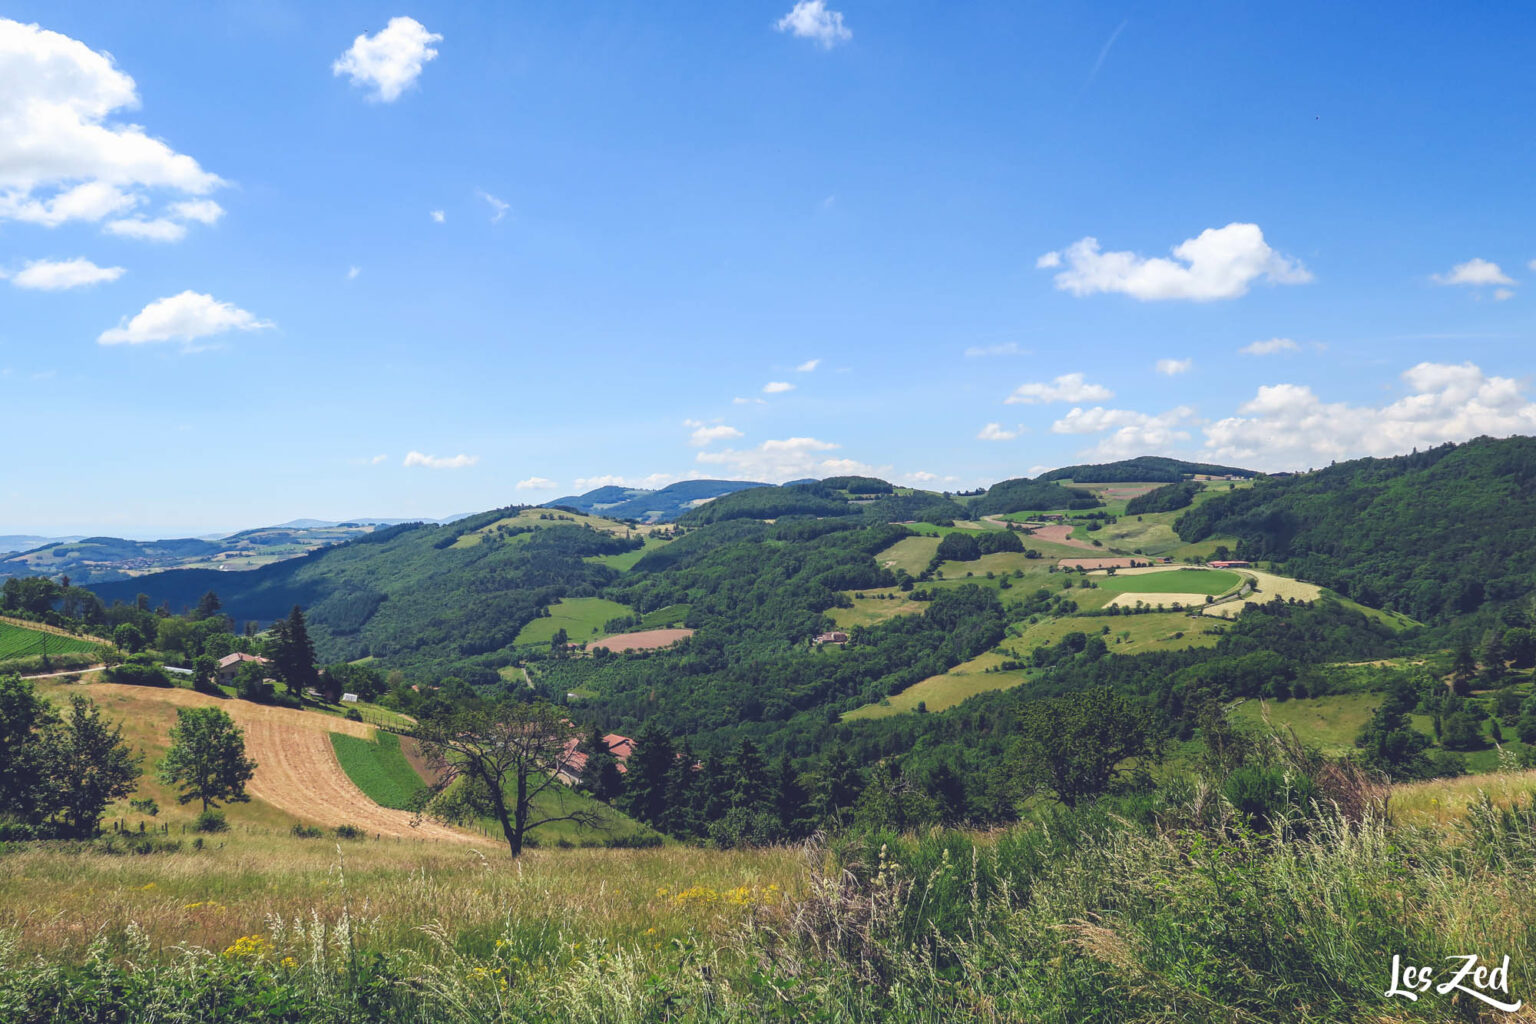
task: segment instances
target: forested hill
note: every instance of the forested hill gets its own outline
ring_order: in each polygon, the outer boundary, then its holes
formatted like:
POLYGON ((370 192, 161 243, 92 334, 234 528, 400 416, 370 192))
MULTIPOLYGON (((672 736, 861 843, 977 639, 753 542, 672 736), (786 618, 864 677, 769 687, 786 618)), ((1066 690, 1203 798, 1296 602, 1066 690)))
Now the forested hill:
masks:
POLYGON ((219 595, 225 611, 239 621, 256 620, 264 626, 299 604, 305 609, 323 661, 349 660, 371 655, 408 670, 472 664, 477 657, 509 647, 521 629, 557 598, 593 595, 618 577, 617 570, 584 558, 622 554, 642 544, 622 529, 606 533, 563 513, 508 508, 468 517, 447 526, 406 524, 377 531, 355 541, 248 572, 180 570, 98 585, 93 588, 105 602, 133 602, 142 591, 155 607, 163 603, 177 611, 194 605, 210 589, 219 595))
POLYGON ((1174 525, 1186 543, 1216 536, 1238 536, 1238 557, 1277 561, 1284 573, 1321 584, 1367 605, 1396 609, 1424 622, 1442 622, 1477 611, 1486 604, 1510 602, 1536 592, 1536 564, 1529 555, 1536 547, 1536 438, 1518 437, 1499 440, 1484 438, 1395 458, 1353 460, 1300 476, 1260 480, 1254 487, 1217 495, 1184 515, 1174 525))
POLYGON ((1068 480, 1078 483, 1156 482, 1175 483, 1194 475, 1227 476, 1249 478, 1257 475, 1255 471, 1222 465, 1197 463, 1157 456, 1141 456, 1108 464, 1074 465, 1042 473, 1035 479, 1040 482, 1068 480))

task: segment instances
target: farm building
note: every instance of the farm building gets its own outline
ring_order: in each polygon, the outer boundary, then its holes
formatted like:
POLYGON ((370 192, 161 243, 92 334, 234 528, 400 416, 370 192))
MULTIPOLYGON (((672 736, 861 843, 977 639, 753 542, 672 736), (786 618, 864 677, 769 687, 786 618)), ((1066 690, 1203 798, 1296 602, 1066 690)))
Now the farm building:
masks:
POLYGON ((237 652, 225 656, 218 661, 217 674, 218 683, 222 685, 231 685, 242 664, 246 662, 253 662, 265 665, 269 663, 268 658, 237 652))
MULTIPOLYGON (((574 738, 568 741, 562 754, 557 772, 558 780, 569 786, 574 786, 579 782, 589 756, 579 749, 581 741, 574 738)), ((616 758, 618 772, 623 773, 627 771, 627 759, 634 753, 634 739, 617 734, 608 734, 603 737, 603 741, 612 755, 616 758)))
POLYGON ((837 631, 832 631, 819 634, 813 638, 813 644, 844 644, 848 642, 849 638, 847 632, 837 631))

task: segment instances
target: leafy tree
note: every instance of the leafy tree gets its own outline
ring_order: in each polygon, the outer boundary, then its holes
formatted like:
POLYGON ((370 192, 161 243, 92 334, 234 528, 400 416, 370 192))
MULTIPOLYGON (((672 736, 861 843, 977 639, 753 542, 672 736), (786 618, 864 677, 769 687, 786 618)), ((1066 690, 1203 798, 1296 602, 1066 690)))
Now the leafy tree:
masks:
POLYGON ((1444 718, 1442 745, 1449 750, 1463 751, 1477 749, 1485 746, 1478 721, 1469 711, 1457 711, 1444 718))
POLYGON ((267 667, 261 663, 254 661, 243 661, 238 664, 233 680, 233 686, 239 699, 255 702, 263 702, 271 700, 273 694, 271 685, 267 680, 267 667))
POLYGON ((205 812, 220 802, 245 802, 250 800, 244 786, 253 776, 257 764, 245 755, 243 733, 226 713, 215 707, 177 709, 177 723, 170 731, 171 748, 159 765, 159 779, 167 785, 182 789, 177 800, 183 805, 199 799, 205 812))
POLYGON ((1104 793, 1113 781, 1127 770, 1127 761, 1152 757, 1159 752, 1144 709, 1106 688, 1097 688, 1079 694, 1030 702, 1022 707, 1016 728, 1017 738, 1013 753, 1020 781, 1028 791, 1050 791, 1069 808, 1104 793))
POLYGON ((136 654, 143 650, 146 645, 145 635, 140 629, 129 623, 124 623, 114 628, 113 639, 115 645, 131 654, 136 654))
POLYGON ((1362 749, 1365 764, 1399 780, 1427 778, 1437 774, 1428 754, 1430 738, 1411 727, 1408 715, 1417 704, 1417 695, 1411 683, 1404 679, 1398 679, 1390 686, 1383 700, 1356 740, 1356 746, 1362 749))
POLYGON ((422 723, 419 736, 429 763, 438 780, 427 792, 422 811, 445 820, 462 820, 469 811, 486 813, 499 822, 512 857, 519 857, 530 831, 543 825, 567 820, 591 828, 604 828, 606 821, 598 812, 582 808, 565 809, 565 788, 556 773, 574 730, 560 710, 544 702, 470 706, 422 723))
POLYGON ((108 804, 133 792, 139 779, 142 756, 131 751, 122 735, 121 725, 103 722, 99 708, 89 699, 77 695, 70 697, 70 709, 59 724, 48 732, 44 744, 45 775, 48 781, 50 810, 59 818, 60 832, 69 837, 88 838, 97 834, 102 816, 108 804))
POLYGON ((218 663, 214 657, 205 654, 199 656, 194 659, 192 668, 194 689, 204 692, 213 692, 216 688, 215 680, 217 675, 218 663))
POLYGON ((31 682, 13 674, 0 677, 0 816, 8 815, 22 821, 36 821, 47 790, 46 760, 38 737, 57 721, 57 716, 47 701, 36 694, 31 682))

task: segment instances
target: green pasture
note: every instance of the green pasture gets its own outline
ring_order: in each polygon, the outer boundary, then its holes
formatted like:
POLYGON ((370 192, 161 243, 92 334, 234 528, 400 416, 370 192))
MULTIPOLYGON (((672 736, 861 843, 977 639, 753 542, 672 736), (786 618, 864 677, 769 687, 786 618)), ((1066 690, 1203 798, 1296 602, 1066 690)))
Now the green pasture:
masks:
POLYGON ((985 669, 999 666, 1007 657, 995 649, 961 664, 943 674, 930 677, 889 698, 887 702, 867 705, 844 714, 844 720, 872 719, 916 711, 918 703, 923 702, 929 712, 944 711, 980 693, 1010 688, 1027 681, 1028 675, 1025 671, 989 672, 985 669))
POLYGON ((331 733, 331 741, 338 761, 347 775, 369 799, 383 807, 404 810, 412 809, 412 798, 423 788, 423 781, 406 759, 400 747, 400 738, 394 733, 379 731, 374 741, 336 733, 331 733))
POLYGON ((533 619, 519 633, 514 641, 516 645, 549 643, 559 629, 564 628, 570 641, 574 643, 582 643, 601 635, 604 624, 611 619, 632 615, 632 609, 620 603, 602 598, 588 597, 561 599, 549 607, 550 616, 533 619))
POLYGON ((1094 576, 1093 581, 1099 589, 1114 594, 1167 594, 1165 593, 1219 595, 1234 589, 1241 583, 1242 578, 1237 572, 1209 569, 1174 569, 1169 571, 1109 576, 1094 576))

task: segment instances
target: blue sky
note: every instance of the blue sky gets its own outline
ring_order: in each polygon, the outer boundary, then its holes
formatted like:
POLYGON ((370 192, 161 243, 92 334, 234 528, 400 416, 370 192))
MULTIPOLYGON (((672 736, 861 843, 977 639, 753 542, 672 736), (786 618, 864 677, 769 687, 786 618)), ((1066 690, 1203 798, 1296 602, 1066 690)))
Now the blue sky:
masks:
POLYGON ((1280 470, 1489 434, 1536 433, 1530 346, 1536 285, 1528 47, 1536 11, 1496 6, 954 3, 326 3, 81 4, 12 2, 0 24, 0 392, 13 437, 0 479, 0 532, 162 534, 220 531, 307 516, 445 516, 622 482, 648 486, 692 476, 779 480, 857 470, 944 490, 968 487, 1071 462, 1159 452, 1280 470))

